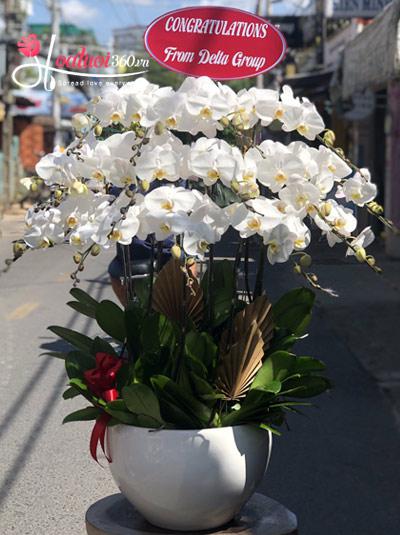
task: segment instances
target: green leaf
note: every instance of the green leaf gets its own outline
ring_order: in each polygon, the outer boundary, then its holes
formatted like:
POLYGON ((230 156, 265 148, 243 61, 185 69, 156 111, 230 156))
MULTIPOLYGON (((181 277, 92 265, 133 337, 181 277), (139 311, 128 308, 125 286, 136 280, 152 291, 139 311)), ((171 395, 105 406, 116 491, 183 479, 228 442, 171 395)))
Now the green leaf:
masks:
POLYGON ((98 305, 96 309, 96 321, 103 330, 113 338, 121 342, 125 342, 126 334, 124 311, 114 302, 107 300, 103 300, 98 305))
MULTIPOLYGON (((188 419, 192 421, 196 428, 202 428, 207 426, 211 418, 211 409, 197 399, 189 394, 177 384, 166 376, 158 375, 151 378, 151 382, 157 393, 159 398, 162 412, 163 413, 164 402, 167 402, 168 406, 174 406, 187 415, 188 419)), ((177 423, 172 421, 171 421, 168 423, 177 423)))
POLYGON ((67 306, 82 314, 91 318, 95 318, 95 312, 97 310, 93 307, 89 305, 82 303, 78 301, 69 301, 68 303, 67 301, 67 306))
POLYGON ((117 400, 110 402, 106 405, 104 410, 111 416, 117 420, 121 423, 128 425, 138 425, 138 421, 136 415, 129 412, 123 400, 117 400))
POLYGON ((241 199, 234 193, 232 189, 227 187, 220 182, 218 182, 214 185, 212 197, 214 201, 219 207, 223 208, 235 202, 241 202, 241 199))
MULTIPOLYGON (((212 320, 212 326, 216 327, 216 326, 220 325, 229 317, 231 309, 233 296, 234 283, 233 262, 226 260, 214 261, 212 286, 209 293, 208 282, 208 275, 209 271, 207 270, 202 278, 201 285, 205 296, 207 299, 211 292, 212 320)), ((206 306, 210 306, 209 302, 206 306)))
POLYGON ((134 303, 129 303, 128 307, 125 309, 124 318, 124 322, 125 328, 127 335, 127 345, 128 351, 135 361, 136 361, 142 352, 141 339, 140 332, 141 334, 141 326, 143 318, 144 310, 138 305, 134 303))
POLYGON ((68 387, 64 392, 62 396, 64 400, 71 399, 80 395, 80 392, 73 387, 68 387))
POLYGON ((49 330, 75 347, 79 350, 86 352, 90 352, 93 342, 93 340, 87 336, 78 332, 64 327, 58 326, 52 326, 48 327, 48 331, 49 330))
POLYGON ((213 339, 207 332, 203 332, 189 331, 185 338, 185 354, 191 359, 202 364, 206 368, 214 368, 217 358, 218 348, 213 339))
POLYGON ((260 428, 264 430, 269 431, 273 434, 279 436, 281 436, 281 433, 276 429, 275 428, 268 425, 264 423, 261 423, 259 426, 260 428))
POLYGON ((279 394, 297 398, 304 398, 313 397, 318 395, 331 388, 331 385, 328 379, 318 376, 303 376, 299 378, 290 379, 286 380, 283 388, 285 389, 279 394))
POLYGON ((96 365, 95 358, 88 353, 83 352, 79 351, 71 351, 65 360, 65 364, 68 377, 72 379, 76 378, 83 379, 83 372, 90 369, 94 368, 96 365))
POLYGON ((122 389, 122 397, 129 411, 137 415, 150 416, 155 421, 161 423, 163 422, 160 412, 160 408, 158 400, 154 392, 147 385, 136 383, 131 385, 127 386, 122 389))
POLYGON ((258 389, 256 388, 268 389, 269 385, 276 381, 280 382, 291 375, 295 369, 296 360, 295 356, 288 352, 282 351, 277 351, 267 358, 258 372, 251 386, 251 389, 258 389))
POLYGON ((106 353, 114 356, 118 356, 118 354, 111 344, 105 340, 99 337, 95 337, 93 341, 91 352, 94 356, 98 353, 106 353))
POLYGON ((307 356, 300 356, 296 358, 296 373, 302 374, 312 372, 317 372, 326 370, 326 365, 321 361, 317 359, 307 356))
POLYGON ((311 314, 315 298, 314 294, 311 290, 304 288, 299 288, 291 291, 282 296, 278 302, 273 307, 273 315, 275 323, 277 327, 286 329, 288 332, 297 336, 304 334, 311 319, 311 314))
POLYGON ((135 294, 140 304, 143 308, 147 307, 149 298, 150 284, 150 276, 145 278, 135 280, 134 287, 135 294))
POLYGON ((98 305, 98 301, 92 297, 86 292, 79 288, 71 288, 70 293, 75 299, 81 303, 91 307, 95 309, 98 305))
POLYGON ((48 356, 56 358, 63 360, 65 360, 68 354, 67 352, 49 351, 51 352, 45 352, 40 354, 40 356, 48 356))
POLYGON ((95 420, 99 416, 100 412, 99 408, 93 407, 86 407, 88 408, 81 409, 71 413, 64 418, 63 424, 71 422, 82 421, 86 421, 95 420))

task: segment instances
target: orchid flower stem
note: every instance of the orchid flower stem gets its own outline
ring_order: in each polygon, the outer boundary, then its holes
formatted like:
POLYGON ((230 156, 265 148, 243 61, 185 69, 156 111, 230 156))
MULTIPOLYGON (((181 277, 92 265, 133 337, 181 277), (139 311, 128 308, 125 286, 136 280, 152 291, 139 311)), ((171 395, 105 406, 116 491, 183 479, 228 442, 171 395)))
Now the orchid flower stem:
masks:
POLYGON ((262 241, 260 246, 257 267, 256 279, 255 284, 253 295, 253 299, 260 296, 262 294, 264 278, 265 256, 265 247, 262 241))
POLYGON ((243 242, 242 238, 239 238, 238 246, 237 246, 234 263, 233 270, 233 284, 231 305, 230 310, 229 331, 227 339, 227 343, 226 352, 231 345, 232 331, 237 295, 238 286, 237 283, 238 278, 241 259, 243 242))
POLYGON ((208 294, 207 298, 208 306, 208 320, 211 325, 213 321, 213 288, 214 266, 214 246, 212 243, 209 247, 208 277, 207 284, 208 294))
POLYGON ((150 263, 150 267, 149 278, 150 276, 149 284, 150 282, 149 288, 149 292, 147 308, 148 313, 150 313, 152 309, 153 293, 154 276, 155 272, 154 268, 155 254, 155 238, 153 234, 150 239, 151 239, 151 246, 150 263))
POLYGON ((249 279, 249 249, 250 241, 249 239, 245 239, 245 248, 244 265, 245 281, 245 285, 247 296, 249 303, 251 303, 253 299, 252 296, 250 288, 249 279))

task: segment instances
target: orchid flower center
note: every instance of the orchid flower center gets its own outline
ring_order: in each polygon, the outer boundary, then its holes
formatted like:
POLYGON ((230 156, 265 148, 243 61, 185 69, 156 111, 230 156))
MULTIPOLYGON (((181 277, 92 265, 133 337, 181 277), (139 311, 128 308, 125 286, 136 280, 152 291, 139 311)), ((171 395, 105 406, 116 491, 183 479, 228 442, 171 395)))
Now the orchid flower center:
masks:
POLYGON ((111 114, 111 118, 112 122, 120 122, 122 117, 120 113, 118 112, 114 112, 111 114))
POLYGON ((153 178, 159 180, 161 180, 165 178, 167 174, 164 169, 160 168, 157 168, 153 173, 153 178))
POLYGON ((174 206, 174 202, 172 200, 168 199, 161 203, 161 208, 167 211, 171 211, 172 210, 174 206))
POLYGON ((258 218, 254 217, 252 218, 250 218, 247 222, 247 226, 250 230, 257 231, 261 228, 261 222, 258 218))

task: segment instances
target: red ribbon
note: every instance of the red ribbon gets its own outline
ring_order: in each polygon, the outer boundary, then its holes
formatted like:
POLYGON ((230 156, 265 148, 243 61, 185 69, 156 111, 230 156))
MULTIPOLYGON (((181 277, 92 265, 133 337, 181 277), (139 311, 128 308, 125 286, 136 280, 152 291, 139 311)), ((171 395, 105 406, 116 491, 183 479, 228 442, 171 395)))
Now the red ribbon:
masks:
MULTIPOLYGON (((96 353, 96 367, 84 372, 84 379, 90 391, 97 396, 103 399, 108 403, 117 399, 119 394, 115 386, 116 379, 116 375, 122 365, 122 360, 112 355, 105 353, 96 353)), ((98 463, 97 454, 98 443, 100 443, 103 453, 110 464, 112 460, 105 450, 105 437, 108 423, 111 418, 104 410, 97 419, 91 434, 90 443, 90 452, 94 460, 98 463)))

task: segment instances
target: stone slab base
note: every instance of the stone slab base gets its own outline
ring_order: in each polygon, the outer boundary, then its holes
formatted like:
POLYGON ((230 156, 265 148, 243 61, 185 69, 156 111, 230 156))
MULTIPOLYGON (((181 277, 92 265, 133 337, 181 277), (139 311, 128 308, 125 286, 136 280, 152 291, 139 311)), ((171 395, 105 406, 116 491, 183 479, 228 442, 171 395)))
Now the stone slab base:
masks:
POLYGON ((116 494, 102 499, 90 506, 86 514, 86 526, 88 535, 158 535, 162 534, 173 535, 197 535, 212 535, 297 535, 297 520, 296 515, 274 500, 260 494, 255 494, 245 506, 235 520, 223 527, 208 531, 194 532, 183 532, 164 530, 153 526, 147 522, 121 494, 116 494))

